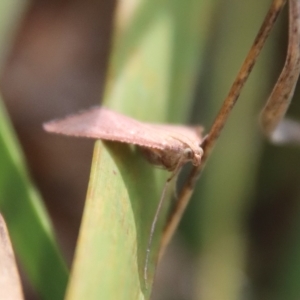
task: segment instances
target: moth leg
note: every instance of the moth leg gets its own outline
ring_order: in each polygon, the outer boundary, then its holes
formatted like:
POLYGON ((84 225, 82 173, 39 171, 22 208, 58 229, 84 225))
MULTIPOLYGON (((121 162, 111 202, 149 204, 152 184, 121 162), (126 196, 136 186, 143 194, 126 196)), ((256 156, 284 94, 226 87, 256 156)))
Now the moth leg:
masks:
POLYGON ((283 119, 291 102, 299 76, 300 70, 300 0, 289 0, 289 39, 286 60, 282 71, 265 106, 262 111, 260 117, 260 123, 264 133, 272 142, 280 144, 287 143, 291 143, 300 144, 300 123, 287 119, 283 119))
POLYGON ((144 277, 146 288, 148 287, 148 270, 150 255, 151 248, 152 246, 153 238, 155 230, 159 215, 161 211, 166 195, 166 191, 168 190, 169 186, 172 181, 177 179, 178 175, 180 172, 184 163, 182 158, 182 160, 179 160, 179 161, 175 169, 171 174, 171 175, 166 181, 164 185, 158 205, 152 222, 149 237, 146 251, 146 255, 144 269, 144 277))

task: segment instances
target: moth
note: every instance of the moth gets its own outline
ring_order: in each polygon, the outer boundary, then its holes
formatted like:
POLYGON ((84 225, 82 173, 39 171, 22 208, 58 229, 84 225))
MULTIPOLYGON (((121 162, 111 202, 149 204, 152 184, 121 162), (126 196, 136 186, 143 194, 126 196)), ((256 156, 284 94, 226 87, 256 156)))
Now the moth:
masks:
POLYGON ((149 258, 152 241, 155 228, 162 205, 165 198, 165 193, 169 183, 173 178, 177 176, 183 165, 190 161, 196 167, 200 166, 203 153, 201 146, 203 139, 202 134, 204 129, 200 126, 190 127, 189 126, 171 125, 144 123, 131 118, 103 107, 95 107, 91 109, 65 118, 60 120, 55 120, 44 124, 44 129, 49 132, 72 136, 106 140, 136 145, 140 148, 142 153, 150 163, 163 168, 171 172, 171 176, 167 180, 163 189, 159 203, 151 226, 147 249, 144 271, 144 277, 147 286, 147 278, 149 258))
POLYGON ((144 155, 149 162, 153 164, 164 168, 169 171, 175 171, 181 166, 190 161, 196 166, 200 165, 203 150, 200 146, 203 140, 202 136, 203 128, 199 126, 191 127, 185 126, 144 123, 111 110, 104 107, 95 107, 91 109, 65 118, 60 120, 55 120, 44 124, 44 129, 49 132, 73 136, 113 141, 136 145, 140 147, 144 155))

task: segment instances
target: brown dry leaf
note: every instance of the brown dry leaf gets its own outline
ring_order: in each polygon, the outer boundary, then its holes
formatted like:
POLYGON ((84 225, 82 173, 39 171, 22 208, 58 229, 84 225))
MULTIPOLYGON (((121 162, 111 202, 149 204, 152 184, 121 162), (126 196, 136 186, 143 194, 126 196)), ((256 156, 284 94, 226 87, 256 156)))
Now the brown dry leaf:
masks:
POLYGON ((0 213, 0 299, 15 300, 24 299, 19 275, 14 254, 6 225, 4 219, 0 213))

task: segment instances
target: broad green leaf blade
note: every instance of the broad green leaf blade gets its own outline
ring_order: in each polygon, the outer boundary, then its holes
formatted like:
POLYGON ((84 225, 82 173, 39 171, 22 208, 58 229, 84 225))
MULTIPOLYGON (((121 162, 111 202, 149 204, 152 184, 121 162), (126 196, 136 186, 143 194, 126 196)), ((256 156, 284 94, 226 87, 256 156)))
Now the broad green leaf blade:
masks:
MULTIPOLYGON (((141 291, 145 286, 143 275, 143 268, 145 261, 145 250, 149 232, 144 229, 150 227, 151 219, 154 213, 155 205, 159 197, 155 182, 154 173, 144 160, 127 145, 113 143, 109 143, 107 148, 98 142, 95 149, 92 171, 79 241, 80 246, 76 253, 76 263, 72 272, 71 282, 81 277, 81 274, 88 274, 85 281, 81 284, 74 285, 68 294, 67 299, 80 299, 83 295, 89 299, 94 299, 96 295, 104 299, 145 299, 141 291), (143 198, 143 202, 137 200, 143 198)), ((153 248, 157 248, 157 241, 153 248)))
MULTIPOLYGON (((110 142, 108 151, 98 144, 95 151, 85 210, 66 298, 70 300, 79 299, 148 299, 151 291, 155 266, 157 262, 159 241, 166 218, 166 213, 160 214, 160 221, 155 232, 149 267, 149 280, 145 282, 143 271, 145 263, 146 248, 151 224, 163 186, 168 175, 166 171, 159 171, 144 161, 142 157, 128 146, 110 142)), ((114 42, 104 100, 105 104, 123 113, 142 121, 163 122, 172 121, 182 123, 191 104, 195 73, 199 65, 200 42, 205 18, 201 18, 202 1, 177 1, 159 1, 140 0, 136 1, 120 1, 117 13, 114 42)), ((169 204, 165 203, 165 210, 169 204)))
POLYGON ((33 286, 44 299, 62 299, 64 294, 68 276, 67 268, 62 258, 55 240, 51 224, 39 194, 31 182, 27 173, 20 148, 11 127, 3 105, 0 101, 0 164, 1 168, 0 173, 0 209, 5 218, 11 237, 15 252, 19 258, 33 286))

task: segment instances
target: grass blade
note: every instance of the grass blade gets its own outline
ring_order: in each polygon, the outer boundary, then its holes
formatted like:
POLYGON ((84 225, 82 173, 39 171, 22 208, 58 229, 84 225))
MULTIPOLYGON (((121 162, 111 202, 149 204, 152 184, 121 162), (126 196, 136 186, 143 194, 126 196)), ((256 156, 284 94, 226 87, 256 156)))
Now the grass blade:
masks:
POLYGON ((0 176, 0 209, 6 220, 8 226, 15 251, 21 262, 32 284, 44 299, 62 299, 64 294, 68 276, 68 272, 57 246, 51 224, 41 199, 37 191, 31 182, 27 173, 20 148, 12 130, 7 116, 4 107, 0 101, 0 163, 1 167, 0 176))
MULTIPOLYGON (((150 277, 147 289, 143 275, 147 242, 152 221, 163 185, 167 176, 167 172, 156 170, 144 161, 140 154, 129 146, 109 143, 105 149, 99 141, 96 146, 85 209, 69 286, 66 298, 70 300, 87 298, 92 299, 148 299, 150 295, 154 271, 158 253, 158 244, 165 219, 162 213, 154 238, 154 244, 151 250, 150 277)), ((121 1, 117 13, 114 44, 104 100, 105 104, 123 113, 144 121, 163 122, 183 122, 191 104, 195 73, 199 65, 200 40, 205 18, 201 18, 201 10, 205 2, 189 0, 183 3, 179 1, 137 1, 133 4, 129 1, 121 1)))

